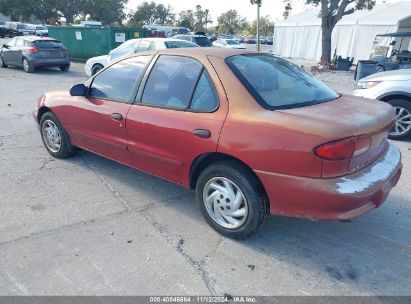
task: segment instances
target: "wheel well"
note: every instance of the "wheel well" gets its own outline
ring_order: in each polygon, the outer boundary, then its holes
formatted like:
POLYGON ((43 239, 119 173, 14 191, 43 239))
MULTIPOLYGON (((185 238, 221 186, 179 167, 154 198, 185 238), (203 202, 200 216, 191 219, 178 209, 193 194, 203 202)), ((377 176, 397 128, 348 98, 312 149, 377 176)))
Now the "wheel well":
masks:
POLYGON ((38 110, 38 112, 37 119, 39 124, 41 119, 41 118, 45 113, 50 112, 51 112, 51 109, 47 108, 49 107, 44 106, 42 107, 38 110))
POLYGON ((251 174, 255 176, 262 189, 264 188, 260 180, 253 170, 246 164, 240 160, 236 158, 229 155, 222 153, 214 152, 212 153, 206 153, 201 155, 195 159, 191 166, 190 173, 190 188, 195 188, 198 178, 203 170, 207 167, 213 164, 218 162, 229 161, 235 161, 248 170, 251 174))
POLYGON ((406 95, 398 94, 394 94, 392 95, 388 95, 381 98, 379 99, 382 101, 383 101, 387 102, 392 100, 399 99, 405 100, 411 102, 411 97, 406 95))

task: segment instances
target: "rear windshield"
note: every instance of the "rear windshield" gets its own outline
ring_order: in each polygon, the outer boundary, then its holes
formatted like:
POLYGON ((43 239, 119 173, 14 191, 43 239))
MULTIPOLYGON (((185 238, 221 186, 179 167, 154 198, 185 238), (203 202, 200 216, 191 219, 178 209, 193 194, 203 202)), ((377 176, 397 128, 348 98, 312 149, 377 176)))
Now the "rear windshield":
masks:
POLYGON ((183 40, 179 41, 169 41, 165 42, 166 47, 170 49, 173 48, 186 48, 197 47, 197 45, 193 43, 186 41, 182 41, 183 40))
POLYGON ((63 44, 59 41, 55 40, 36 40, 38 41, 33 41, 32 44, 41 49, 54 48, 63 48, 63 44))
POLYGON ((199 45, 200 46, 211 46, 211 43, 207 37, 194 37, 195 43, 199 45))
POLYGON ((340 95, 331 89, 322 82, 317 79, 297 66, 285 60, 275 56, 267 54, 249 54, 245 55, 238 55, 227 58, 226 62, 251 95, 265 108, 270 110, 300 107, 328 101, 338 98, 340 95))

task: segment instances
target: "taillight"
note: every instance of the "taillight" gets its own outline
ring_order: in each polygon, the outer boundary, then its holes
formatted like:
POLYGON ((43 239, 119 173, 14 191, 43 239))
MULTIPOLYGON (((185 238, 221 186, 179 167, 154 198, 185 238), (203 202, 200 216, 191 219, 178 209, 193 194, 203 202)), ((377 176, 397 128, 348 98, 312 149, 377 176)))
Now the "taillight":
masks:
POLYGON ((39 49, 35 47, 28 47, 27 46, 26 51, 30 53, 35 53, 39 51, 39 49))
POLYGON ((352 158, 353 156, 357 156, 365 152, 369 149, 371 142, 371 138, 367 135, 362 135, 360 136, 347 138, 335 141, 329 142, 319 146, 314 149, 314 154, 319 157, 323 159, 330 160, 343 160, 352 158))

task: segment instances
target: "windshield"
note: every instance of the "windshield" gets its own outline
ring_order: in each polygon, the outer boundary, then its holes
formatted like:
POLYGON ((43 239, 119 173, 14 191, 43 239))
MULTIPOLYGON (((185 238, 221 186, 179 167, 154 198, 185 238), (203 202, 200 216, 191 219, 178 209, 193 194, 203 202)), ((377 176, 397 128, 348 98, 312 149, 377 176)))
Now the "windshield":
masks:
POLYGON ((328 101, 338 98, 339 94, 334 91, 313 76, 297 66, 287 61, 269 54, 249 54, 245 55, 238 55, 227 58, 226 62, 253 97, 265 108, 270 110, 300 107, 328 101))
POLYGON ((208 38, 204 36, 205 37, 194 37, 195 43, 198 44, 198 45, 203 47, 207 46, 211 46, 211 43, 208 38))
POLYGON ((235 40, 226 40, 226 43, 230 45, 240 45, 238 44, 240 43, 235 40))
POLYGON ((199 47, 195 44, 187 41, 182 41, 182 40, 180 41, 167 41, 165 42, 166 48, 170 49, 175 48, 184 48, 199 47))

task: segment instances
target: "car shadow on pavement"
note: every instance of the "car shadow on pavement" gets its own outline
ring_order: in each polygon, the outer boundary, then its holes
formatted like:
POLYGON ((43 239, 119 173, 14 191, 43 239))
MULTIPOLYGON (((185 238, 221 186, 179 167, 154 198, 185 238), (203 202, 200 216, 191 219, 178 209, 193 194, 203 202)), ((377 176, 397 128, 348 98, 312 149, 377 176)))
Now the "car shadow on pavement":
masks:
MULTIPOLYGON (((245 240, 231 240, 217 235, 202 217, 195 201, 194 191, 185 188, 82 150, 77 156, 83 159, 86 166, 92 170, 127 202, 131 209, 147 208, 151 204, 155 204, 154 208, 149 208, 151 216, 160 224, 164 220, 163 229, 171 235, 177 235, 182 239, 188 239, 204 253, 193 253, 212 276, 230 279, 238 275, 239 281, 245 273, 232 271, 241 265, 250 271, 262 271, 274 280, 278 280, 279 275, 285 280, 306 282, 301 285, 302 292, 309 294, 409 295, 411 283, 411 205, 408 197, 401 197, 394 191, 383 206, 351 222, 319 221, 271 216, 260 231, 255 235, 245 240), (207 238, 220 238, 217 247, 211 251, 204 243, 207 238), (193 230, 200 231, 197 235, 193 230), (164 207, 169 208, 163 212, 164 207)), ((273 283, 261 282, 262 286, 273 283)), ((189 246, 186 254, 191 254, 189 246)))

